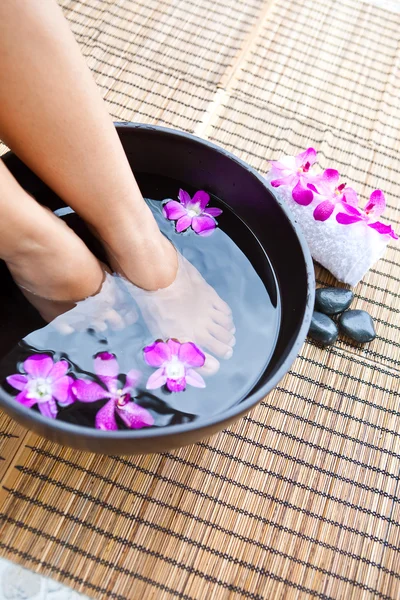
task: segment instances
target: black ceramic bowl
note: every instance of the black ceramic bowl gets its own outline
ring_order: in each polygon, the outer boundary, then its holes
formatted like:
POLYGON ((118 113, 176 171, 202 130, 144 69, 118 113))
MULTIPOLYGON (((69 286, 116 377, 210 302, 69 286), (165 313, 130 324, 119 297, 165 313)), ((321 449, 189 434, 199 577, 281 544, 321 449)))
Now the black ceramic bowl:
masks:
MULTIPOLYGON (((231 154, 212 144, 187 134, 159 127, 131 124, 118 124, 117 129, 130 163, 145 196, 152 197, 151 181, 157 181, 157 177, 166 176, 177 180, 181 186, 207 190, 226 201, 236 214, 248 225, 269 257, 278 282, 282 306, 282 317, 278 341, 272 358, 257 384, 244 400, 227 411, 209 418, 200 418, 194 422, 158 428, 129 431, 102 431, 44 418, 39 412, 29 410, 0 393, 0 404, 4 410, 26 427, 61 444, 107 454, 126 454, 158 452, 192 443, 225 427, 248 411, 272 390, 289 369, 295 359, 308 331, 314 302, 314 269, 307 245, 292 216, 267 188, 263 178, 249 166, 231 154)), ((34 324, 35 313, 27 314, 26 303, 21 313, 22 298, 12 281, 4 264, 0 264, 2 287, 0 314, 0 357, 6 355, 34 324)), ((62 207, 64 203, 10 152, 3 159, 6 165, 25 189, 53 210, 62 207)))

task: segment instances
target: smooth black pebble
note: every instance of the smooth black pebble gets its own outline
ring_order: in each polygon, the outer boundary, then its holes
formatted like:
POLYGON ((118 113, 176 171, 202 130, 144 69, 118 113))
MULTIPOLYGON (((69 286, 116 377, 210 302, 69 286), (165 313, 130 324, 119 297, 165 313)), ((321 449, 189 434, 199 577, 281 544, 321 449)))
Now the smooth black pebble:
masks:
POLYGON ((351 339, 359 343, 364 343, 372 341, 376 336, 374 323, 372 318, 366 311, 360 310, 349 310, 342 314, 339 319, 339 325, 342 332, 351 339))
POLYGON ((314 311, 311 321, 310 329, 308 334, 311 338, 324 346, 333 345, 337 339, 338 335, 338 330, 337 326, 331 318, 320 312, 314 311))
POLYGON ((345 311, 350 305, 354 297, 354 293, 350 290, 332 287, 327 288, 320 288, 316 290, 315 301, 315 310, 328 315, 334 315, 345 311))

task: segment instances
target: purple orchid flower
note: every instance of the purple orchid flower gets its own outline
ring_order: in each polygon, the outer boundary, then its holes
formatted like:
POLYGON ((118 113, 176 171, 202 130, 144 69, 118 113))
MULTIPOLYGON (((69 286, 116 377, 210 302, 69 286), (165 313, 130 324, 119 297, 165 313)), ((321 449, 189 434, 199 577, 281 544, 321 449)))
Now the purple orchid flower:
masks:
POLYGON ((339 172, 334 169, 326 169, 324 172, 314 178, 312 182, 307 184, 307 187, 312 190, 317 198, 321 200, 314 210, 313 215, 316 221, 325 221, 331 216, 337 204, 348 204, 357 207, 358 203, 358 199, 357 194, 353 188, 347 187, 345 183, 338 185, 340 176, 339 172))
POLYGON ((154 418, 146 409, 130 400, 141 373, 133 369, 127 373, 124 387, 120 388, 118 377, 119 371, 119 365, 114 355, 108 352, 102 352, 95 357, 94 364, 94 371, 104 386, 92 381, 81 379, 74 382, 72 386, 72 392, 79 401, 89 403, 108 398, 108 402, 97 412, 95 420, 95 428, 105 430, 117 430, 118 426, 115 417, 115 412, 130 429, 137 429, 154 425, 154 418))
POLYGON ((215 218, 222 213, 221 209, 214 207, 207 208, 210 198, 209 194, 204 191, 197 191, 191 200, 190 194, 180 188, 178 196, 180 201, 170 200, 163 206, 163 214, 167 219, 176 221, 176 231, 179 233, 184 231, 191 227, 195 233, 204 237, 212 234, 216 227, 217 223, 215 218))
POLYGON ((69 367, 68 362, 64 360, 54 362, 52 357, 46 354, 36 354, 29 357, 24 361, 23 366, 25 374, 15 374, 6 378, 8 384, 21 392, 14 398, 23 405, 29 408, 37 404, 41 414, 47 417, 55 419, 58 411, 57 402, 61 406, 67 406, 71 404, 75 401, 71 391, 71 386, 74 380, 67 374, 69 367))
POLYGON ((273 175, 280 176, 270 182, 273 187, 278 187, 282 185, 288 185, 292 187, 292 196, 294 201, 301 205, 307 206, 313 201, 313 191, 307 187, 307 184, 314 179, 314 175, 310 171, 311 166, 315 163, 317 156, 315 149, 311 147, 296 156, 287 156, 278 161, 271 161, 273 175))
POLYGON ((344 203, 342 205, 346 212, 339 212, 336 216, 337 222, 346 225, 358 222, 363 221, 370 227, 383 235, 388 235, 394 239, 398 239, 398 237, 390 225, 387 225, 377 220, 381 216, 385 209, 386 205, 384 194, 381 190, 375 190, 370 196, 369 202, 368 202, 363 211, 360 210, 354 206, 344 203))
POLYGON ((146 389, 156 389, 165 385, 170 392, 180 392, 185 390, 187 384, 195 387, 202 388, 206 387, 203 378, 193 369, 204 366, 205 360, 205 354, 192 342, 181 343, 174 339, 170 339, 166 342, 158 341, 144 348, 144 359, 147 364, 158 369, 148 379, 146 389))

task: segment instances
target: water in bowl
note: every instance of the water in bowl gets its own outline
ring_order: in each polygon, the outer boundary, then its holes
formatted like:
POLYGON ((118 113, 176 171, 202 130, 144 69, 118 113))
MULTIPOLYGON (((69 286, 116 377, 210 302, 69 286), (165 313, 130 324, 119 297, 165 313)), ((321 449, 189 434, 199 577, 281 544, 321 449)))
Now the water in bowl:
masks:
MULTIPOLYGON (((278 337, 281 312, 278 286, 271 266, 260 245, 246 225, 218 198, 211 196, 210 206, 222 207, 223 213, 218 218, 218 226, 210 237, 197 236, 192 230, 178 234, 173 221, 168 221, 162 214, 162 200, 165 196, 165 190, 176 196, 180 185, 167 179, 161 186, 158 199, 147 201, 162 231, 188 261, 194 265, 205 279, 231 308, 236 329, 236 343, 232 357, 228 360, 220 360, 220 370, 215 374, 205 378, 206 387, 201 389, 188 386, 184 392, 171 393, 165 387, 150 391, 146 389, 147 378, 155 371, 143 361, 143 348, 155 341, 140 314, 135 322, 121 330, 108 329, 97 333, 88 322, 83 331, 62 335, 50 324, 32 331, 21 340, 0 362, 0 376, 3 383, 1 392, 11 398, 18 393, 3 381, 7 375, 21 371, 23 361, 34 353, 50 353, 55 360, 66 359, 71 367, 70 371, 73 377, 94 379, 93 358, 100 352, 109 352, 117 357, 122 384, 125 374, 132 369, 141 370, 141 379, 137 387, 136 402, 148 410, 154 419, 154 428, 187 422, 221 413, 245 398, 256 384, 271 359, 278 337)), ((90 404, 77 402, 58 411, 57 419, 89 427, 94 427, 96 413, 107 401, 101 400, 90 404)), ((70 223, 79 229, 79 218, 74 214, 70 223)), ((118 429, 127 429, 117 415, 118 429)), ((127 296, 124 301, 136 304, 127 296)))

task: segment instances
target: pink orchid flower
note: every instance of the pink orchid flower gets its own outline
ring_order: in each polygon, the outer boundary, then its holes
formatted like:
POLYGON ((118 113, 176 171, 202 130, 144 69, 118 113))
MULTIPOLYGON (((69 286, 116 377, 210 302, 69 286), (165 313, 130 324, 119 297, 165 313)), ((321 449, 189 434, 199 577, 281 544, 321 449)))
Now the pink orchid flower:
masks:
POLYGON ((72 404, 75 400, 71 392, 72 378, 67 375, 69 367, 68 362, 64 360, 54 362, 52 357, 46 354, 36 354, 29 357, 24 361, 23 366, 25 374, 15 374, 6 378, 9 385, 21 392, 14 398, 23 405, 29 408, 37 404, 38 408, 42 415, 55 419, 58 411, 57 402, 62 406, 66 406, 72 404))
POLYGON ((358 203, 358 199, 357 194, 353 188, 347 187, 345 183, 339 184, 340 175, 338 171, 333 169, 326 169, 324 172, 316 176, 312 182, 306 186, 313 191, 315 196, 320 200, 313 213, 315 220, 320 221, 326 221, 332 214, 336 205, 345 203, 357 207, 358 203))
POLYGON ((202 388, 206 387, 203 378, 193 369, 204 366, 205 359, 205 354, 192 342, 181 343, 176 340, 170 339, 166 342, 158 341, 144 348, 144 359, 147 364, 158 369, 148 379, 146 389, 156 389, 165 385, 170 392, 180 392, 185 390, 187 384, 195 387, 202 388))
POLYGON ((79 401, 87 403, 95 402, 102 399, 109 399, 107 403, 97 412, 95 420, 95 428, 105 430, 117 430, 118 426, 115 417, 116 413, 130 429, 137 429, 154 425, 154 418, 146 409, 131 401, 131 395, 133 395, 141 373, 133 369, 126 374, 125 385, 121 388, 118 378, 119 372, 119 365, 114 355, 108 352, 102 352, 95 357, 94 364, 94 370, 103 385, 87 380, 81 379, 74 382, 72 386, 72 392, 79 401))
POLYGON ((339 212, 336 216, 336 220, 340 223, 346 225, 358 222, 363 221, 370 227, 383 235, 388 235, 394 239, 398 239, 398 237, 395 233, 390 225, 387 225, 377 220, 381 216, 384 211, 386 206, 384 194, 381 190, 375 190, 371 195, 369 201, 363 211, 362 211, 351 205, 344 203, 342 205, 346 212, 339 212))
POLYGON ((190 194, 180 188, 178 196, 180 201, 170 200, 163 206, 163 214, 167 219, 176 221, 176 231, 179 233, 184 231, 191 227, 197 234, 205 237, 211 235, 215 229, 217 224, 215 218, 222 213, 221 209, 214 207, 207 208, 210 198, 209 194, 204 191, 197 191, 191 200, 190 194))
POLYGON ((306 206, 312 202, 313 198, 313 192, 306 186, 314 177, 310 171, 311 166, 315 163, 317 156, 315 149, 311 147, 296 156, 287 156, 278 161, 271 161, 273 177, 277 174, 278 178, 272 180, 270 184, 274 187, 278 187, 282 185, 288 185, 292 187, 292 197, 298 204, 306 206))

